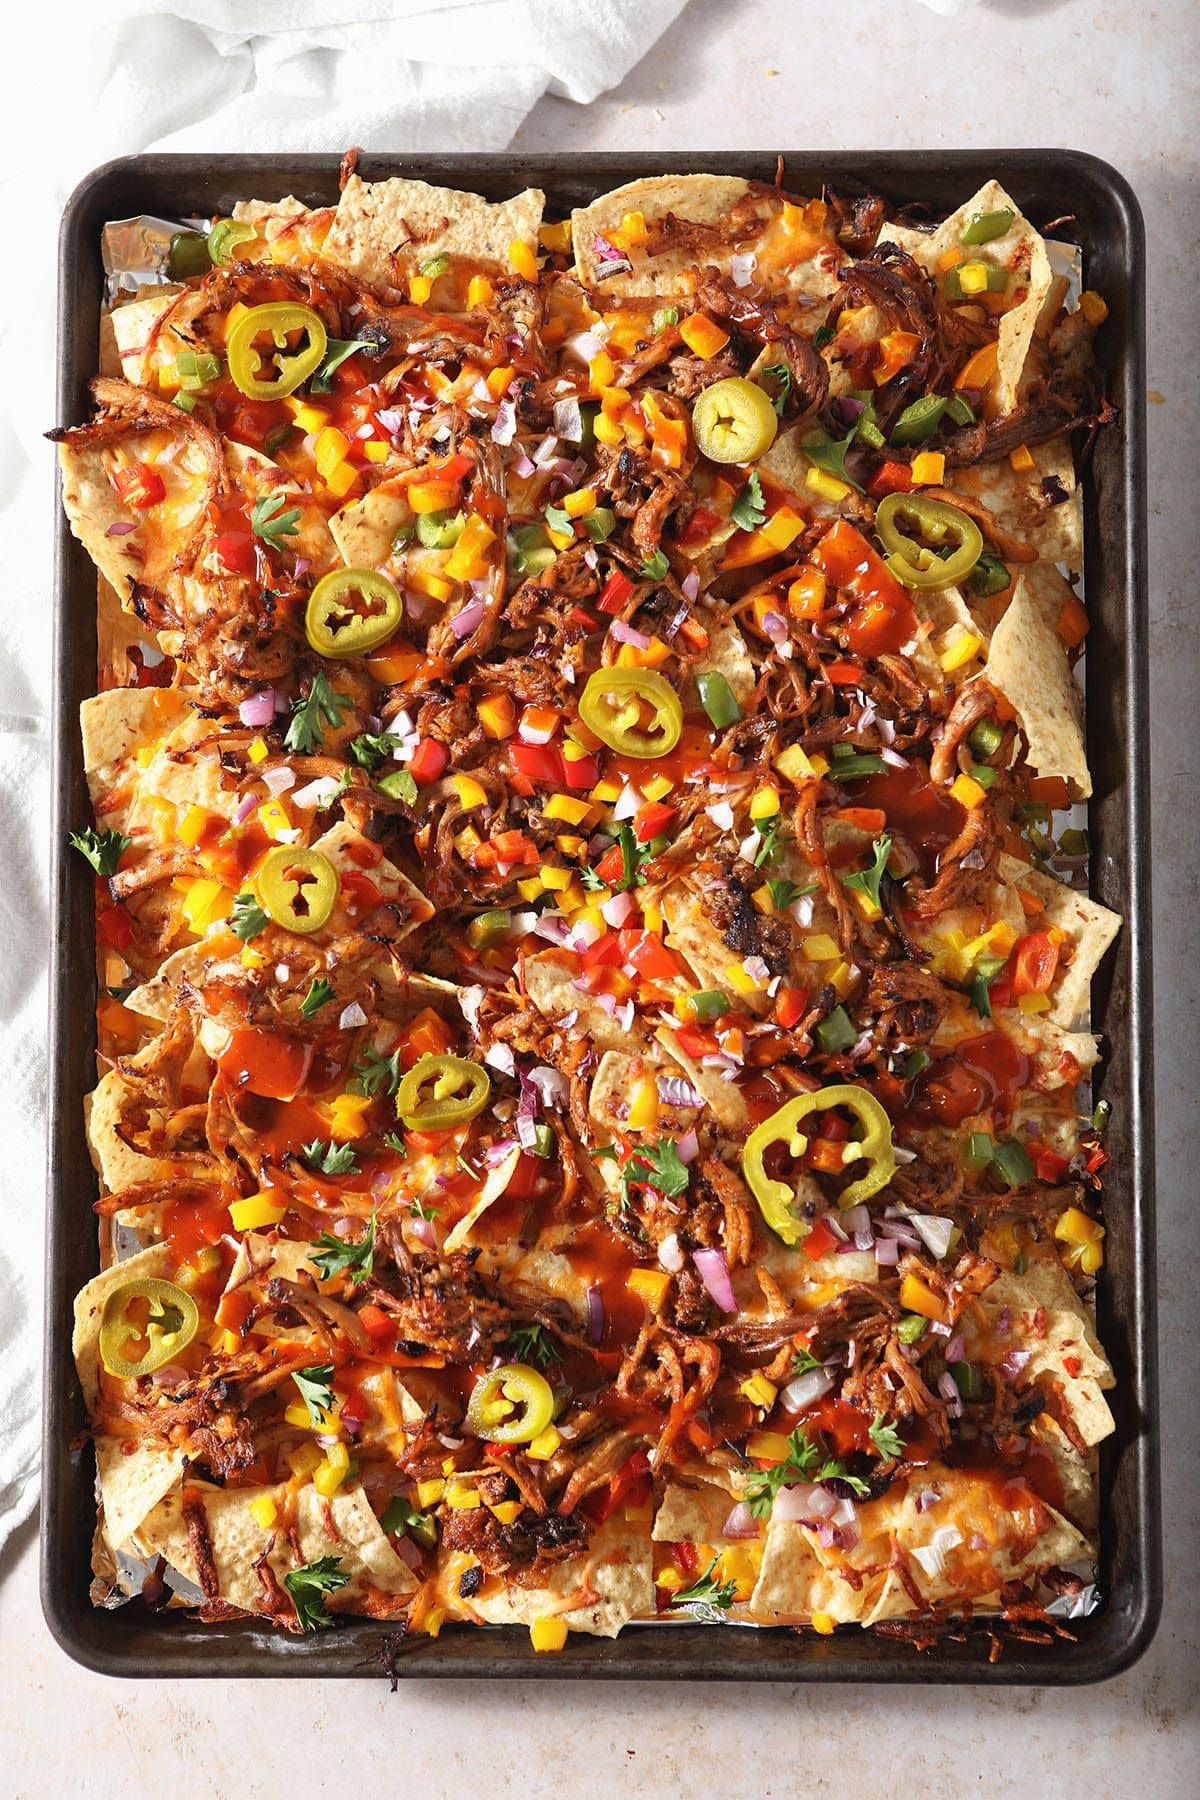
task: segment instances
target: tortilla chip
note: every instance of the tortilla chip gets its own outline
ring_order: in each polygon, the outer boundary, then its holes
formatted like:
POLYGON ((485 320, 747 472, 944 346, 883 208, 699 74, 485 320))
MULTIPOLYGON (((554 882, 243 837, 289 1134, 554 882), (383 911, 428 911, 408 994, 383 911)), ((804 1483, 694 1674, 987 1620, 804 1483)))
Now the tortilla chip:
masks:
MULTIPOLYGON (((1002 411, 1011 411, 1017 403, 1021 379, 1038 320, 1053 279, 1045 242, 999 183, 992 179, 933 232, 911 246, 911 255, 928 272, 938 278, 938 261, 947 251, 964 248, 964 256, 1016 271, 1026 290, 1024 299, 1004 313, 998 326, 998 373, 996 386, 1002 411), (1012 223, 1004 234, 979 247, 961 245, 961 233, 974 214, 1012 211, 1012 223)), ((891 226, 886 235, 895 236, 891 226)))
POLYGON ((510 1585, 490 1594, 486 1591, 465 1604, 471 1614, 488 1623, 529 1625, 543 1617, 562 1617, 573 1632, 613 1638, 630 1619, 654 1614, 654 1593, 650 1539, 645 1529, 613 1519, 594 1531, 586 1552, 556 1564, 544 1586, 532 1588, 510 1585))
POLYGON ((628 1049, 638 1035, 637 1030, 626 1030, 599 1005, 595 997, 576 990, 573 985, 578 970, 559 961, 553 950, 527 957, 524 967, 526 992, 533 1004, 543 1016, 553 1021, 571 1020, 597 1049, 628 1049))
POLYGON ((884 1584, 881 1576, 855 1586, 823 1561, 810 1534, 802 1524, 773 1517, 768 1522, 762 1563, 749 1605, 754 1613, 794 1619, 806 1619, 819 1612, 839 1623, 860 1622, 873 1608, 884 1584))
POLYGON ((169 324, 159 324, 174 309, 180 290, 177 286, 157 289, 151 294, 116 307, 109 316, 119 359, 119 371, 127 381, 140 386, 152 385, 151 377, 156 368, 175 362, 180 351, 195 348, 189 340, 178 335, 169 324))
POLYGON ((677 1063, 692 1086, 703 1096, 706 1105, 725 1129, 737 1133, 744 1133, 749 1127, 749 1110, 741 1088, 728 1080, 724 1070, 705 1067, 683 1050, 675 1032, 665 1024, 657 1029, 655 1037, 669 1057, 677 1063))
POLYGON ((495 205, 476 195, 400 177, 372 184, 352 175, 342 192, 332 227, 325 241, 323 256, 367 281, 398 286, 421 264, 441 253, 510 274, 509 245, 517 239, 536 251, 545 195, 533 188, 495 205))
POLYGON ((276 218, 294 219, 305 214, 309 209, 294 196, 289 195, 276 201, 268 202, 253 200, 236 202, 230 216, 236 221, 260 225, 276 218))
POLYGON ((1006 532, 1035 550, 1041 562, 1062 564, 1077 572, 1082 566, 1082 510, 1070 441, 1065 435, 1030 450, 1036 465, 1032 471, 1014 471, 1007 457, 948 471, 946 486, 978 500, 1001 521, 1006 532), (1060 501, 1054 497, 1061 491, 1066 497, 1060 501))
MULTIPOLYGON (((633 250, 633 270, 607 277, 595 244, 597 235, 611 241, 611 233, 619 233, 624 214, 640 210, 651 233, 667 214, 704 225, 719 226, 733 206, 749 192, 749 184, 740 177, 697 175, 669 175, 636 180, 599 197, 586 207, 573 210, 571 216, 576 272, 584 287, 601 289, 606 298, 647 294, 664 299, 693 293, 708 263, 726 261, 729 253, 709 254, 675 248, 650 258, 642 248, 633 250)), ((765 201, 761 212, 765 221, 771 209, 765 201)))
POLYGON ((1065 930, 1071 945, 1071 960, 1057 976, 1053 989, 1049 1020, 1068 1029, 1079 1019, 1087 1016, 1092 978, 1124 923, 1121 916, 1061 882, 1004 854, 999 861, 1002 875, 1016 887, 1036 896, 1042 903, 1046 924, 1065 930))
POLYGON ((1029 1427, 1031 1437, 1052 1457, 1062 1496, 1061 1512, 1087 1538, 1089 1551, 1094 1555, 1098 1548, 1099 1509, 1098 1455, 1094 1447, 1082 1456, 1051 1415, 1045 1412, 1029 1427))
POLYGON ((83 701, 79 711, 85 773, 92 802, 105 827, 123 830, 129 821, 140 771, 133 760, 137 751, 156 745, 165 732, 171 732, 191 717, 191 710, 181 690, 121 687, 102 692, 83 701))
POLYGON ((1115 1375, 1097 1337, 1094 1323, 1056 1254, 1052 1251, 1029 1262, 1022 1275, 1004 1271, 979 1299, 985 1317, 992 1323, 1006 1306, 1011 1314, 1010 1336, 1004 1341, 1008 1348, 1031 1351, 1030 1359, 1016 1381, 1019 1388, 1036 1387, 1047 1393, 1052 1409, 1061 1406, 1073 1431, 1085 1445, 1095 1445, 1115 1429, 1115 1422, 1103 1394, 1115 1385, 1115 1375))
POLYGON ((223 445, 227 465, 236 483, 250 501, 268 495, 279 497, 288 510, 299 512, 294 529, 287 536, 288 548, 310 561, 315 579, 338 563, 337 551, 325 513, 305 486, 299 486, 286 470, 259 449, 224 438, 223 445))
POLYGON ((86 1103, 86 1129, 91 1158, 107 1191, 115 1192, 139 1182, 165 1182, 178 1175, 184 1165, 180 1161, 148 1156, 130 1147, 120 1134, 119 1127, 129 1106, 133 1091, 131 1085, 118 1069, 112 1069, 103 1076, 86 1103))
MULTIPOLYGON (((669 1482, 656 1512, 651 1536, 654 1541, 717 1544, 723 1542, 722 1528, 736 1500, 732 1484, 722 1485, 710 1478, 687 1483, 677 1479, 669 1482)), ((718 1471, 708 1470, 705 1475, 712 1477, 718 1471)))
MULTIPOLYGON (((406 875, 385 857, 372 862, 378 847, 368 843, 347 821, 341 820, 314 842, 313 848, 327 857, 340 875, 348 873, 359 874, 369 868, 369 878, 382 893, 384 901, 394 908, 400 923, 399 937, 404 937, 434 915, 435 907, 406 875)), ((323 930, 330 935, 336 935, 332 923, 323 930)), ((323 933, 313 933, 311 941, 320 941, 323 933)))
POLYGON ((701 658, 694 666, 692 674, 715 671, 723 675, 739 704, 744 706, 757 683, 757 675, 742 633, 731 621, 718 619, 710 614, 703 620, 709 633, 709 643, 701 658))
POLYGON ((1093 790, 1086 757, 1083 695, 1073 677, 1065 646, 1056 626, 1064 602, 1074 593, 1052 565, 1038 564, 1023 568, 1015 579, 1012 599, 992 637, 984 678, 1010 702, 1025 732, 1029 763, 1039 775, 1064 777, 1077 798, 1087 798, 1093 790))
MULTIPOLYGON (((295 1538, 299 1554, 294 1554, 287 1535, 276 1527, 263 1528, 250 1511, 252 1503, 265 1496, 274 1500, 280 1517, 286 1519, 291 1505, 289 1485, 224 1490, 198 1483, 189 1484, 202 1501, 207 1520, 220 1598, 248 1613, 263 1612, 264 1590, 252 1565, 264 1555, 280 1582, 287 1572, 321 1557, 334 1555, 351 1582, 325 1600, 329 1611, 352 1611, 368 1587, 399 1597, 408 1596, 416 1586, 414 1575, 391 1547, 360 1485, 341 1488, 327 1501, 310 1484, 295 1492, 295 1538)), ((199 1577, 179 1494, 168 1494, 143 1523, 137 1538, 149 1556, 160 1555, 185 1578, 199 1585, 199 1577)))
POLYGON ((379 569, 392 557, 395 534, 403 527, 411 526, 414 515, 408 503, 406 482, 385 481, 332 517, 329 522, 329 528, 341 557, 348 567, 379 569))
MULTIPOLYGON (((630 1106, 638 1083, 647 1076, 656 1082, 664 1072, 659 1055, 640 1055, 609 1049, 604 1052, 591 1080, 588 1111, 592 1121, 610 1133, 627 1133, 630 1106)), ((660 1097, 657 1128, 672 1135, 684 1134, 695 1122, 702 1108, 696 1105, 673 1104, 660 1097)))

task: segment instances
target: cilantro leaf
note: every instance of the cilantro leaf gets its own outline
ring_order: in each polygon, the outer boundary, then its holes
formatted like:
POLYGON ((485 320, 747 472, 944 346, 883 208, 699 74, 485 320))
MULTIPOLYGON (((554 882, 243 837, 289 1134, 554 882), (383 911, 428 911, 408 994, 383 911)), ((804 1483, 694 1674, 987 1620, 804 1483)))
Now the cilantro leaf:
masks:
POLYGON ((287 508, 285 495, 272 493, 259 496, 254 502, 251 513, 251 530, 273 550, 281 552, 288 547, 282 539, 298 533, 301 514, 299 507, 287 508))
POLYGON ((806 457, 816 466, 832 474, 860 492, 864 491, 862 487, 846 469, 846 454, 858 431, 857 422, 843 440, 832 440, 822 431, 809 433, 800 445, 806 457))
POLYGON ((98 874, 106 877, 115 874, 124 851, 131 844, 132 839, 115 830, 106 830, 99 833, 89 827, 81 833, 71 833, 69 837, 70 844, 80 852, 98 874))
POLYGON ((661 1137, 653 1147, 637 1149, 628 1159, 626 1170, 631 1185, 652 1187, 668 1197, 678 1197, 686 1193, 689 1183, 689 1169, 680 1159, 675 1141, 661 1137), (636 1172, 638 1167, 643 1167, 649 1172, 645 1175, 636 1172))
POLYGON ((407 1156, 407 1147, 404 1141, 403 1134, 395 1131, 387 1131, 382 1134, 384 1142, 396 1153, 401 1156, 407 1156))
POLYGON ((261 933, 269 922, 267 914, 252 891, 246 889, 235 897, 229 920, 230 928, 237 937, 246 943, 261 933))
POLYGON ((376 1216, 373 1211, 365 1235, 355 1244, 326 1233, 322 1233, 315 1241, 314 1251, 310 1259, 321 1271, 321 1280, 325 1280, 335 1273, 347 1271, 352 1285, 356 1286, 372 1275, 376 1228, 376 1216))
POLYGON ((353 739, 349 745, 349 754, 354 761, 369 772, 374 772, 388 757, 392 750, 399 747, 400 739, 387 732, 376 734, 363 733, 353 739))
POLYGON ((318 394, 329 393, 332 388, 332 375, 350 356, 365 347, 361 340, 339 340, 330 338, 327 342, 326 354, 321 364, 312 377, 309 385, 311 393, 318 394))
POLYGON ((835 1479, 844 1481, 860 1499, 869 1492, 869 1484, 861 1478, 850 1474, 840 1459, 823 1456, 819 1448, 808 1439, 804 1427, 800 1424, 788 1438, 788 1455, 781 1462, 766 1470, 757 1472, 746 1488, 745 1499, 753 1516, 762 1518, 770 1515, 775 1499, 781 1488, 801 1482, 819 1483, 835 1479))
POLYGON ((535 1324, 515 1327, 501 1342, 499 1349, 513 1360, 530 1364, 536 1362, 544 1366, 561 1360, 561 1355, 553 1341, 541 1325, 535 1324))
POLYGON ((390 1095, 397 1091, 401 1077, 399 1048, 390 1057, 380 1053, 371 1045, 365 1048, 363 1056, 352 1065, 352 1077, 349 1083, 349 1091, 371 1097, 375 1097, 382 1093, 390 1095))
POLYGON ((772 404, 777 415, 782 416, 792 385, 792 375, 790 369, 784 362, 764 367, 761 372, 762 375, 774 378, 778 385, 772 404))
POLYGON ((293 1372, 293 1379, 307 1408, 310 1424, 320 1426, 323 1422, 323 1416, 331 1411, 334 1404, 334 1395, 332 1386, 333 1364, 322 1364, 307 1367, 293 1372))
POLYGON ((301 1147, 301 1154, 306 1163, 313 1171, 329 1175, 354 1174, 359 1172, 355 1150, 350 1144, 336 1145, 331 1141, 315 1139, 301 1147))
POLYGON ((714 1578, 714 1572, 720 1559, 716 1554, 703 1573, 689 1588, 677 1592, 671 1604, 675 1607, 696 1606, 703 1612, 714 1608, 723 1611, 730 1609, 736 1597, 737 1584, 735 1579, 719 1585, 714 1578))
POLYGON ((300 1014, 306 1020, 311 1020, 320 1008, 334 998, 334 991, 330 983, 323 977, 313 978, 309 990, 300 1003, 300 1014))
POLYGON ((791 1376, 794 1377, 804 1373, 823 1368, 821 1360, 813 1355, 806 1347, 794 1353, 791 1376))
POLYGON ((800 886, 786 879, 772 878, 766 884, 776 910, 784 910, 798 899, 816 891, 819 885, 816 883, 800 886))
POLYGON ((607 884, 597 871, 589 866, 585 866, 580 869, 580 881, 585 890, 592 892, 606 889, 607 884))
POLYGON ((993 1017, 988 981, 980 970, 976 970, 970 977, 968 983, 968 995, 971 1006, 980 1018, 989 1018, 993 1017))
POLYGON ((292 703, 292 715, 285 737, 286 748, 298 754, 310 754, 324 743, 324 724, 338 730, 352 705, 351 696, 333 692, 323 672, 319 670, 313 675, 308 694, 292 703))
POLYGON ((882 878, 886 870, 892 844, 891 838, 885 835, 873 841, 874 861, 870 870, 847 875, 842 878, 844 886, 864 893, 876 908, 881 906, 880 889, 882 878))
POLYGON ((903 1453, 905 1447, 895 1428, 884 1423, 883 1413, 875 1415, 867 1433, 881 1458, 886 1459, 899 1458, 903 1453))
POLYGON ((742 529, 747 531, 755 529, 764 522, 766 515, 760 478, 756 470, 751 472, 733 505, 730 516, 733 522, 742 529))
POLYGON ((669 567, 668 559, 664 551, 660 548, 655 551, 653 555, 644 560, 639 571, 640 578, 655 581, 660 580, 667 575, 669 567))
POLYGON ((755 829, 759 834, 761 841, 753 859, 753 866, 759 869, 770 861, 783 845, 783 826, 782 813, 776 813, 768 820, 754 821, 755 829))
POLYGON ((340 1557, 330 1555, 315 1560, 285 1574, 284 1585, 294 1603, 298 1621, 303 1631, 308 1632, 332 1625, 333 1621, 326 1609, 324 1595, 338 1591, 349 1582, 350 1576, 342 1570, 340 1557))

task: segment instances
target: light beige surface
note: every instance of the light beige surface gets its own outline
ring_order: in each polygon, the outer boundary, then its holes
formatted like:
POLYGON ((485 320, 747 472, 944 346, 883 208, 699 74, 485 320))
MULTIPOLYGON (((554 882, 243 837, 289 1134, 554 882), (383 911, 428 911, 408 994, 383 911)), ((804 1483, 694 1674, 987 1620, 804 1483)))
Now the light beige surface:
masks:
POLYGON ((1139 1667, 1100 1690, 968 1691, 645 1686, 408 1684, 392 1699, 383 1681, 313 1687, 301 1682, 120 1684, 72 1667, 49 1639, 38 1613, 35 1553, 27 1530, 0 1563, 0 1800, 185 1789, 189 1796, 305 1797, 381 1780, 363 1761, 384 1769, 381 1792, 423 1796, 561 1796, 568 1782, 591 1795, 879 1799, 903 1792, 934 1800, 986 1793, 990 1800, 1099 1800, 1200 1794, 1196 1714, 1196 1372, 1194 1191, 1189 1178, 1195 1127, 1195 1057, 1179 1053, 1194 1040, 1196 878, 1198 771, 1183 767, 1184 741, 1195 758, 1194 699, 1199 687, 1194 579, 1196 131, 1197 8, 1193 0, 991 0, 947 21, 909 0, 845 0, 832 12, 814 0, 697 0, 621 89, 587 109, 543 100, 518 140, 525 152, 600 149, 670 154, 686 149, 1073 143, 1116 162, 1138 189, 1150 228, 1150 386, 1168 397, 1150 410, 1159 843, 1159 1133, 1164 1379, 1168 1569, 1166 1618, 1156 1643, 1139 1667))

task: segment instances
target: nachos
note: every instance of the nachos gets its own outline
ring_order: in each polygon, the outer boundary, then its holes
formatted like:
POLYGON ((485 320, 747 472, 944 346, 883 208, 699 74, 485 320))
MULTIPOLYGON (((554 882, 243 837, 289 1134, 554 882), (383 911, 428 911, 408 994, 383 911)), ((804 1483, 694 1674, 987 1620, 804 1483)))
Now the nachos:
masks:
POLYGON ((1096 1447, 1114 1427, 1090 1294, 1104 1258, 1102 1113, 1091 1113, 1088 986, 1120 923, 1085 894, 1086 837, 1070 811, 1091 792, 1076 663, 1084 641, 1077 462, 1108 413, 1090 347, 1106 311, 995 182, 930 228, 890 218, 884 203, 700 175, 644 179, 551 222, 536 190, 497 203, 403 179, 370 183, 348 170, 335 208, 256 202, 172 242, 167 278, 111 310, 91 419, 58 432, 66 513, 99 570, 100 684, 81 715, 93 820, 73 840, 96 870, 100 1076, 87 1111, 106 1267, 78 1296, 74 1344, 98 1465, 97 1599, 128 1591, 306 1633, 364 1614, 420 1635, 459 1623, 527 1626, 539 1650, 653 1619, 914 1630, 980 1613, 1042 1630, 1055 1596, 1078 1593, 1097 1551, 1096 1447))

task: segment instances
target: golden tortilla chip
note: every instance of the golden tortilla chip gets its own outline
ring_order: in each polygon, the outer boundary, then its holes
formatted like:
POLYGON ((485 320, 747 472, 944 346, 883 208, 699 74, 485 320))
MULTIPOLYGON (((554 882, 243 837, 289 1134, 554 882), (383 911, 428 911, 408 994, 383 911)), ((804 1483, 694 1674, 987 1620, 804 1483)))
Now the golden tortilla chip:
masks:
POLYGON ((503 272, 510 272, 509 245, 516 239, 536 251, 545 197, 541 190, 529 189, 495 205, 476 195, 399 177, 373 184, 353 175, 344 187, 323 252, 326 259, 373 283, 398 285, 428 259, 444 254, 503 272))
POLYGON ((151 1157, 130 1147, 121 1134, 122 1123, 134 1097, 133 1085, 118 1070, 112 1069, 105 1074, 85 1104, 87 1137, 92 1160, 107 1191, 116 1192, 139 1182, 166 1182, 181 1173, 187 1164, 181 1160, 151 1157))
POLYGON ((947 472, 946 486, 978 500, 994 514, 1008 534, 1032 548, 1042 562, 1062 564, 1076 572, 1082 568, 1082 510, 1070 441, 1065 435, 1030 450, 1036 465, 1032 471, 1015 471, 1007 458, 979 463, 947 472))
POLYGON ((757 683, 757 675, 742 633, 733 622, 708 615, 704 621, 709 633, 709 644, 693 669, 693 677, 702 672, 715 671, 723 675, 739 704, 744 706, 757 683))
POLYGON ((1015 711, 1025 733, 1029 763, 1039 775, 1064 777, 1077 798, 1087 798, 1093 790, 1086 757, 1083 695, 1073 677, 1065 645, 1057 630, 1058 616, 1073 592, 1052 565, 1037 564, 1023 568, 1015 577, 1013 597, 992 637, 984 677, 1006 699, 1015 711))
POLYGON ((1057 880, 1006 855, 1000 859, 1001 874, 1016 887, 1036 896, 1042 903, 1046 924, 1065 930, 1072 946, 1071 960, 1055 979, 1048 1019, 1068 1029, 1080 1018, 1087 1015, 1092 979, 1123 924, 1121 916, 1057 880))
POLYGON ((1010 1334, 1004 1341, 1006 1349, 1032 1352, 1016 1383, 1020 1388, 1040 1387, 1065 1409, 1070 1425, 1083 1443, 1094 1446, 1116 1428, 1103 1392, 1115 1386, 1115 1375, 1096 1335, 1094 1322, 1054 1251, 1048 1248, 1045 1255, 1030 1259, 1023 1274, 1004 1272, 981 1297, 979 1304, 994 1330, 999 1313, 1007 1306, 1011 1316, 1010 1334))
MULTIPOLYGON (((727 261, 728 251, 710 254, 673 248, 651 258, 641 246, 631 250, 632 270, 607 276, 596 243, 597 236, 611 243, 614 232, 619 238, 624 215, 640 211, 651 234, 667 214, 702 225, 720 226, 733 206, 747 195, 750 185, 740 177, 693 175, 670 175, 637 180, 599 197, 586 207, 573 210, 571 217, 576 271, 583 286, 601 290, 606 298, 651 295, 664 299, 693 293, 707 263, 727 261)), ((768 218, 771 207, 764 201, 761 217, 768 218)))
POLYGON ((654 1541, 717 1544, 723 1541, 722 1528, 737 1498, 731 1482, 723 1485, 712 1478, 720 1472, 712 1469, 704 1471, 704 1478, 686 1482, 678 1478, 669 1482, 656 1512, 651 1535, 654 1541))
POLYGON ((407 482, 385 481, 332 517, 329 522, 329 528, 341 557, 348 567, 382 569, 392 558, 394 537, 402 528, 411 527, 414 515, 407 499, 407 482))
POLYGON ((750 1601, 751 1612, 780 1619, 803 1620, 821 1612, 838 1623, 861 1622, 874 1606, 885 1580, 882 1575, 869 1579, 848 1579, 835 1568, 823 1561, 809 1532, 802 1524, 773 1517, 768 1521, 762 1565, 750 1601))
POLYGON ((637 1041, 639 1035, 636 1029, 626 1030, 599 1005, 595 997, 574 988, 578 970, 557 959, 554 950, 527 957, 524 967, 526 991, 533 1004, 544 1017, 556 1022, 570 1019, 597 1049, 629 1049, 632 1041, 637 1041))
POLYGON ((612 1519, 594 1531, 586 1552, 556 1564, 543 1587, 502 1586, 493 1595, 485 1591, 465 1604, 471 1614, 488 1623, 529 1625, 541 1617, 562 1617, 572 1631, 602 1637, 615 1637, 630 1619, 654 1615, 654 1593, 650 1539, 646 1529, 612 1519))
MULTIPOLYGON (((382 1531, 361 1486, 344 1486, 326 1501, 311 1485, 299 1488, 292 1502, 288 1485, 223 1490, 196 1482, 190 1485, 203 1502, 220 1598, 248 1613, 265 1612, 265 1591, 253 1565, 264 1556, 281 1584, 284 1574, 321 1557, 334 1556, 351 1579, 345 1587, 325 1599, 329 1612, 352 1611, 368 1587, 401 1598, 415 1590, 415 1578, 382 1531), (296 1553, 280 1524, 264 1529, 250 1510, 253 1503, 264 1496, 273 1499, 281 1522, 294 1504, 296 1553)), ((147 1555, 162 1555, 170 1566, 193 1583, 200 1584, 180 1494, 168 1494, 145 1520, 137 1536, 147 1555)))

